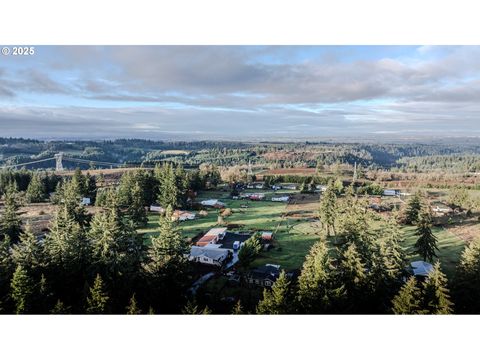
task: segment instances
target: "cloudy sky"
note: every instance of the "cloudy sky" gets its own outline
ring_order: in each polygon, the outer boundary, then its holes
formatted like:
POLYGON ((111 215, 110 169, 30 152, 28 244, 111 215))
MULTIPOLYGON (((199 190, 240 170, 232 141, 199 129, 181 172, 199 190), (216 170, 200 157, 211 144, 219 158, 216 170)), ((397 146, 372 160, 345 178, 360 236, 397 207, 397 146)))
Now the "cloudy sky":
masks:
POLYGON ((179 138, 216 139, 357 136, 480 136, 480 47, 378 46, 283 46, 222 47, 214 46, 122 46, 116 47, 42 46, 36 48, 35 56, 0 56, 0 136, 51 138, 107 138, 130 137, 158 139, 179 138))

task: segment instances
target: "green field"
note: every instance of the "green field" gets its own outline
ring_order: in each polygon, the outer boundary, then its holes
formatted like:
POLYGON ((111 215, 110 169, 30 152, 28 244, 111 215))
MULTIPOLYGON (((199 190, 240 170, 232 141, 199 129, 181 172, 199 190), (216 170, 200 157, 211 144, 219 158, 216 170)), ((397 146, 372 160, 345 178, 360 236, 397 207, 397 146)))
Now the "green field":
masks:
MULTIPOLYGON (((263 251, 250 266, 254 267, 269 263, 278 264, 288 270, 301 267, 305 257, 313 243, 319 239, 319 226, 318 222, 305 219, 286 219, 281 216, 285 213, 286 204, 267 201, 233 200, 229 198, 229 191, 205 191, 199 194, 198 201, 209 199, 218 199, 225 203, 227 208, 231 208, 233 213, 224 219, 227 224, 236 226, 236 230, 245 231, 267 230, 275 232, 275 247, 268 251, 263 251), (248 205, 248 208, 240 208, 242 204, 248 205)), ((439 250, 438 255, 443 269, 450 279, 454 275, 457 262, 464 248, 465 242, 461 238, 444 228, 434 227, 433 232, 437 236, 439 250)), ((211 228, 217 226, 218 216, 218 210, 210 209, 206 217, 197 217, 197 220, 181 222, 180 227, 185 238, 192 238, 207 231, 211 228)), ((408 252, 410 261, 419 260, 418 256, 412 254, 413 246, 416 241, 415 230, 414 226, 407 226, 403 228, 405 234, 404 249, 408 252)), ((149 244, 149 237, 158 233, 158 214, 150 214, 148 226, 139 231, 145 235, 146 243, 149 244)), ((246 192, 261 192, 267 194, 267 200, 272 195, 274 191, 252 190, 246 192)))
MULTIPOLYGON (((439 250, 437 254, 443 270, 449 279, 452 279, 455 273, 455 269, 465 245, 464 241, 444 228, 434 227, 432 230, 438 241, 438 246, 439 250)), ((417 239, 415 233, 415 226, 409 226, 404 228, 405 240, 403 246, 407 254, 411 254, 414 245, 417 239)), ((410 255, 409 257, 410 261, 423 260, 417 255, 410 255)))

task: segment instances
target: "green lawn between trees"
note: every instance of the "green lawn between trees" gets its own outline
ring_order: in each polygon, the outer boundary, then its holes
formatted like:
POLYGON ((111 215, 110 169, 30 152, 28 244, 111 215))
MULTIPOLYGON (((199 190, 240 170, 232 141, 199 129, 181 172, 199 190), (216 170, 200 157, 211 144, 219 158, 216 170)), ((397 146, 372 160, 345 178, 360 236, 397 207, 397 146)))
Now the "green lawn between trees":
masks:
MULTIPOLYGON (((233 214, 225 219, 230 224, 239 225, 238 230, 267 230, 276 232, 275 248, 268 251, 263 251, 250 266, 254 267, 269 263, 278 264, 287 270, 301 268, 305 257, 313 243, 318 240, 319 223, 302 219, 285 221, 281 216, 285 212, 286 204, 266 201, 233 200, 228 198, 229 193, 221 191, 205 191, 200 194, 197 200, 214 198, 226 203, 226 207, 233 209, 233 214), (247 204, 248 208, 240 208, 240 204, 247 204)), ((438 238, 438 254, 443 270, 451 281, 454 275, 456 265, 464 247, 464 241, 444 228, 434 227, 433 232, 438 238)), ((208 217, 199 217, 195 220, 180 223, 183 235, 187 238, 191 238, 216 226, 218 218, 218 211, 213 209, 208 211, 208 217)), ((150 214, 148 226, 139 231, 145 235, 146 244, 150 244, 149 237, 158 234, 158 214, 150 214)), ((403 229, 405 234, 404 249, 410 254, 416 241, 415 227, 406 225, 403 229)), ((248 190, 248 192, 267 192, 267 200, 274 192, 258 190, 248 190)), ((420 259, 415 255, 409 255, 412 261, 420 259)))

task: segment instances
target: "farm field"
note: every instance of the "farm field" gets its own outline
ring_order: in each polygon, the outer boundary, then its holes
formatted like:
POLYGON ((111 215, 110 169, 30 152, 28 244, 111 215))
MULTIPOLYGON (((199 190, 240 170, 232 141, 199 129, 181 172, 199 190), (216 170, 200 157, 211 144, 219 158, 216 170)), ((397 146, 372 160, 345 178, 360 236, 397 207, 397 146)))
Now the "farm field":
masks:
MULTIPOLYGON (((275 191, 249 189, 244 193, 253 193, 258 192, 265 193, 267 199, 276 194, 288 194, 292 196, 292 201, 288 204, 268 201, 232 200, 229 196, 229 192, 220 190, 201 192, 196 200, 217 199, 225 203, 227 208, 232 209, 232 215, 225 218, 226 225, 233 230, 246 231, 266 230, 275 232, 274 248, 263 252, 252 262, 251 267, 255 267, 270 263, 280 265, 287 270, 300 269, 305 257, 311 247, 319 238, 321 231, 321 225, 316 217, 319 204, 319 194, 305 195, 301 194, 297 191, 285 190, 275 191), (249 208, 240 208, 245 204, 249 208)), ((466 223, 433 228, 433 232, 437 236, 439 250, 438 255, 443 269, 450 280, 454 276, 457 263, 466 244, 480 235, 480 224, 475 221, 466 223)), ((208 215, 191 221, 180 222, 180 227, 185 238, 191 239, 207 231, 211 228, 217 226, 218 216, 218 210, 208 210, 208 215)), ((404 226, 403 230, 405 235, 404 247, 408 255, 412 253, 416 238, 414 226, 404 226)), ((150 214, 148 226, 139 231, 146 235, 146 242, 148 245, 150 236, 158 234, 158 214, 150 214)), ((448 192, 444 190, 426 189, 437 198, 443 200, 448 196, 448 192)), ((420 260, 417 255, 409 255, 409 261, 420 260)), ((472 191, 473 196, 478 196, 480 192, 472 191)), ((388 198, 382 198, 382 201, 392 201, 388 198)))

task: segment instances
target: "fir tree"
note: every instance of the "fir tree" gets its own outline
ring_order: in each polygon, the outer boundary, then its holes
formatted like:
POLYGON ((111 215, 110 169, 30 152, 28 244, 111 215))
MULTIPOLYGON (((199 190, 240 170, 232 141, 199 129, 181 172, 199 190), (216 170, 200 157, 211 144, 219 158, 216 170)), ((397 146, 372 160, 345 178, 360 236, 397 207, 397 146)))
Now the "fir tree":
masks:
POLYGON ((16 314, 21 314, 29 312, 32 306, 32 297, 34 293, 34 285, 33 281, 27 271, 20 265, 18 265, 14 273, 10 284, 11 292, 11 297, 15 304, 15 310, 16 314))
POLYGON ((4 209, 3 213, 0 218, 0 234, 3 234, 4 239, 7 235, 11 242, 15 243, 19 240, 21 232, 21 221, 18 212, 20 205, 18 199, 18 195, 15 184, 10 183, 6 190, 4 202, 4 209))
POLYGON ((93 285, 89 290, 89 295, 87 298, 87 303, 86 312, 92 314, 102 314, 107 312, 107 306, 109 301, 109 297, 104 288, 103 281, 99 273, 97 275, 93 285))
POLYGON ((240 300, 238 300, 234 306, 232 310, 232 314, 235 315, 243 315, 244 313, 242 305, 240 300))
POLYGON ((402 287, 396 296, 392 299, 392 311, 396 314, 419 314, 423 313, 422 307, 422 292, 417 281, 413 275, 407 281, 402 287))
POLYGON ((406 224, 416 224, 418 220, 420 212, 422 208, 422 199, 421 194, 420 192, 416 192, 409 200, 407 204, 407 207, 405 213, 405 220, 406 224))
POLYGON ((282 271, 270 290, 264 289, 263 294, 263 298, 257 306, 257 314, 286 314, 290 313, 291 309, 290 304, 291 304, 290 295, 290 282, 287 278, 285 271, 282 271))
POLYGON ((440 263, 437 261, 432 270, 423 284, 424 300, 423 308, 430 314, 451 314, 453 311, 453 303, 450 298, 450 294, 447 285, 447 279, 440 269, 440 263))
POLYGON ((322 312, 330 306, 330 302, 328 290, 330 278, 330 259, 324 238, 314 244, 307 255, 304 262, 298 282, 297 302, 301 311, 308 313, 317 313, 322 312))
POLYGON ((416 234, 418 237, 418 239, 414 246, 414 250, 416 254, 420 255, 424 261, 432 262, 434 257, 437 257, 435 251, 438 250, 437 243, 437 239, 433 233, 431 229, 432 225, 432 217, 429 208, 426 204, 420 212, 419 217, 417 224, 416 234))
POLYGON ((476 314, 480 313, 480 238, 471 242, 464 250, 462 254, 457 268, 454 291, 456 308, 457 312, 462 313, 469 313, 476 314))
POLYGON ((174 210, 178 204, 179 190, 177 186, 177 180, 175 175, 175 171, 172 164, 165 164, 161 167, 155 167, 155 175, 159 184, 159 192, 157 200, 164 208, 171 206, 174 210))
POLYGON ((135 296, 135 294, 134 293, 130 299, 129 304, 126 309, 128 315, 137 315, 142 313, 141 309, 138 306, 135 296))
POLYGON ((41 244, 36 238, 32 231, 30 226, 27 225, 25 232, 21 234, 19 243, 13 245, 12 250, 12 258, 14 262, 17 266, 20 265, 23 269, 27 269, 33 273, 37 271, 43 264, 43 249, 41 244))
POLYGON ((69 314, 70 312, 70 307, 66 306, 60 299, 58 299, 55 305, 50 312, 50 314, 55 315, 65 314, 69 314))
POLYGON ((260 237, 258 233, 256 233, 244 242, 238 253, 238 262, 243 268, 247 268, 250 264, 254 260, 261 250, 261 246, 260 237))
POLYGON ((182 313, 186 315, 207 315, 211 314, 211 310, 210 310, 207 305, 203 310, 199 309, 199 307, 196 301, 195 300, 191 301, 189 300, 183 309, 182 313))
POLYGON ((27 201, 28 201, 32 203, 37 203, 41 202, 45 199, 46 195, 46 191, 45 184, 43 180, 38 172, 35 172, 32 177, 27 189, 26 194, 27 201))
POLYGON ((172 218, 172 208, 168 207, 164 215, 160 215, 159 226, 159 235, 151 238, 152 244, 147 253, 148 262, 145 265, 145 270, 152 275, 160 273, 168 266, 174 268, 183 268, 185 264, 185 254, 188 253, 188 245, 182 238, 181 232, 176 223, 172 218))
POLYGON ((319 215, 322 225, 327 232, 327 236, 330 236, 332 230, 335 235, 335 220, 337 216, 337 197, 333 185, 329 184, 326 190, 323 194, 321 199, 319 215))
POLYGON ((138 182, 135 182, 132 188, 130 189, 131 193, 131 201, 128 207, 128 214, 136 226, 144 226, 147 224, 148 220, 143 198, 143 193, 141 188, 138 182))

